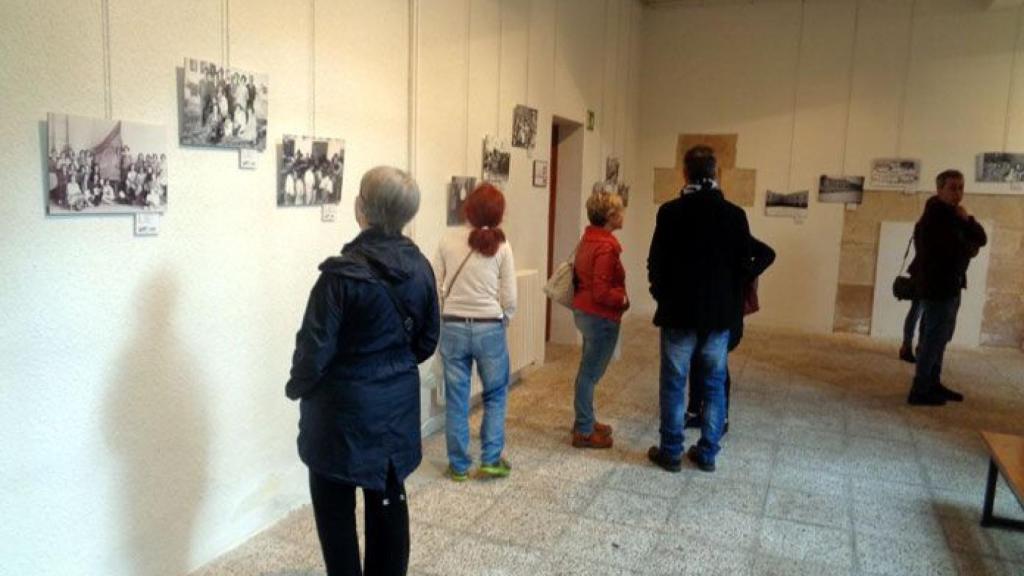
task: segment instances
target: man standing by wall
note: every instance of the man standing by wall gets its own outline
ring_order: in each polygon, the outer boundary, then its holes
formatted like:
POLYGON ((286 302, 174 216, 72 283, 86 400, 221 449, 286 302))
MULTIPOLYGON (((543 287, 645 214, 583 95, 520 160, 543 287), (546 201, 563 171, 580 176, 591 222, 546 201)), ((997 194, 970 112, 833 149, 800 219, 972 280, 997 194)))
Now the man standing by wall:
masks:
POLYGON ((662 205, 659 211, 648 259, 650 290, 658 306, 653 322, 661 328, 660 405, 660 446, 650 447, 648 458, 662 468, 672 472, 681 470, 685 386, 692 355, 699 354, 703 363, 705 388, 703 402, 705 410, 699 442, 690 448, 687 457, 703 471, 714 471, 725 419, 725 401, 724 386, 729 328, 741 304, 744 263, 750 260, 750 233, 745 211, 726 201, 714 178, 717 166, 712 149, 706 146, 696 146, 685 153, 684 174, 687 184, 679 198, 662 205))
POLYGON ((914 378, 908 398, 908 405, 941 406, 948 401, 963 401, 963 395, 944 386, 940 379, 945 349, 955 330, 962 289, 966 288, 966 272, 970 261, 988 241, 983 227, 961 206, 964 191, 964 176, 958 170, 945 170, 936 177, 937 194, 929 199, 914 232, 915 257, 910 266, 910 273, 915 280, 922 311, 919 349, 914 378))

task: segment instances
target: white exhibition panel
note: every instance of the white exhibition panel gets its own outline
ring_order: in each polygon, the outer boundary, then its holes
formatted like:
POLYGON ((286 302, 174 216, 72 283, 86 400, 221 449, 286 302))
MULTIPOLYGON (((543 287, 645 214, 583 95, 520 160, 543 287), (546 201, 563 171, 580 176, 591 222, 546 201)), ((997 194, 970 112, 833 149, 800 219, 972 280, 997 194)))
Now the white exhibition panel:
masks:
MULTIPOLYGON (((886 221, 881 224, 877 258, 871 328, 871 338, 890 340, 901 340, 904 320, 911 304, 907 301, 898 301, 892 296, 891 284, 899 270, 908 241, 912 234, 915 223, 886 221)), ((990 251, 985 246, 971 262, 967 277, 967 290, 963 291, 953 344, 970 347, 979 347, 986 290, 990 251)), ((985 221, 981 223, 990 235, 993 228, 992 223, 985 221)), ((906 263, 912 262, 914 250, 912 246, 906 263)), ((918 338, 915 331, 915 345, 918 338)))

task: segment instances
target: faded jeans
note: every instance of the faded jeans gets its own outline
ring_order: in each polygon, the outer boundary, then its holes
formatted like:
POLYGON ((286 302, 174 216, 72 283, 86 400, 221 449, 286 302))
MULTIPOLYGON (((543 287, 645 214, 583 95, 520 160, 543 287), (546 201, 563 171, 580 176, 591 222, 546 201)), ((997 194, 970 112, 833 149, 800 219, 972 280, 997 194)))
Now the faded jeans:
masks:
POLYGON ((726 413, 724 384, 726 376, 729 333, 728 329, 699 334, 694 330, 662 328, 660 347, 661 355, 660 378, 660 434, 661 440, 660 449, 663 455, 674 461, 681 459, 684 439, 685 388, 693 354, 700 354, 704 379, 704 416, 702 420, 701 437, 696 445, 698 456, 703 462, 713 463, 719 451, 726 413))
POLYGON ((597 383, 604 374, 615 349, 620 329, 620 323, 603 317, 576 310, 574 310, 574 321, 583 338, 583 345, 579 368, 576 376, 574 404, 575 412, 575 431, 583 435, 592 435, 596 419, 593 406, 594 389, 597 383))
POLYGON ((472 367, 474 360, 483 386, 482 400, 484 412, 480 430, 482 464, 495 464, 500 460, 505 444, 505 419, 510 369, 505 327, 503 322, 478 323, 474 322, 444 321, 441 330, 441 354, 444 370, 446 405, 446 436, 449 464, 455 472, 464 473, 471 467, 469 420, 472 367))

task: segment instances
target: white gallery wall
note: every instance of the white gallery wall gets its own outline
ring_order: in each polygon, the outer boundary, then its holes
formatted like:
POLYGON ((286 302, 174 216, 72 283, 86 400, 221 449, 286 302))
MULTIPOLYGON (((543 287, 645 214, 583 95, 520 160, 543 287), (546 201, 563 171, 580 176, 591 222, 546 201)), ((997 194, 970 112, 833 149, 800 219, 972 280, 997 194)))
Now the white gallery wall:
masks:
POLYGON ((782 0, 774 1, 705 3, 687 2, 644 11, 637 186, 630 214, 637 248, 627 253, 629 287, 639 310, 649 310, 654 306, 646 291, 645 258, 657 208, 650 199, 654 167, 674 166, 675 136, 681 132, 738 133, 737 166, 757 169, 756 207, 747 209, 753 233, 773 246, 779 258, 760 283, 761 310, 751 322, 822 332, 832 332, 844 206, 816 202, 817 180, 821 174, 867 175, 870 159, 897 155, 922 159, 922 190, 930 190, 935 174, 946 168, 960 168, 967 176, 967 193, 981 191, 973 182, 975 155, 983 151, 1024 150, 1024 110, 1019 97, 1024 91, 1024 58, 1014 58, 1022 23, 1018 9, 992 9, 971 0, 782 0), (805 222, 764 216, 765 189, 780 191, 811 190, 811 203, 805 222))
MULTIPOLYGON (((423 188, 422 210, 410 230, 424 252, 431 256, 445 227, 445 186, 452 175, 479 175, 484 134, 510 138, 513 106, 525 103, 540 110, 539 146, 531 153, 513 148, 506 228, 520 268, 546 268, 548 190, 531 186, 532 159, 548 159, 552 114, 584 123, 587 108, 597 112, 597 126, 584 137, 584 181, 602 178, 605 155, 620 156, 627 181, 635 179, 641 8, 635 0, 193 0, 185 3, 162 0, 4 0, 0 6, 0 139, 0 302, 0 512, 0 573, 52 575, 179 575, 199 566, 308 501, 305 473, 295 454, 298 410, 283 394, 296 330, 319 263, 356 234, 352 206, 361 174, 377 163, 411 168, 423 188), (168 129, 169 207, 157 238, 133 238, 130 216, 45 216, 45 120, 47 111, 164 124, 168 129), (255 171, 240 171, 235 151, 178 147, 177 76, 186 56, 269 74, 269 143, 255 171), (274 147, 284 134, 312 134, 346 139, 345 181, 337 223, 321 223, 318 209, 276 208, 274 147)), ((424 418, 437 413, 424 393, 424 418)))

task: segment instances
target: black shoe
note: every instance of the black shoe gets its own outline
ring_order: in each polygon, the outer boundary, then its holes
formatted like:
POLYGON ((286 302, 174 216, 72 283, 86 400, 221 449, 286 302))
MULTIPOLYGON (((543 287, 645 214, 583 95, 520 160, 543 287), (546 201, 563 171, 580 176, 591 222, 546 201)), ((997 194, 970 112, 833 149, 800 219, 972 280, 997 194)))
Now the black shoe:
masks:
POLYGON ((716 468, 715 463, 704 461, 700 456, 696 446, 692 446, 686 453, 687 459, 693 463, 701 470, 705 472, 714 472, 716 468))
POLYGON ((964 399, 964 395, 946 387, 940 383, 935 383, 933 386, 933 390, 943 397, 946 401, 962 402, 964 399))
POLYGON ((931 389, 927 392, 917 392, 911 391, 906 402, 910 405, 919 406, 942 406, 946 404, 947 398, 940 392, 934 389, 931 389))
POLYGON ((657 446, 653 446, 649 448, 647 455, 650 461, 666 471, 675 473, 680 472, 682 467, 681 460, 673 460, 665 456, 657 446))
POLYGON ((700 414, 689 412, 687 412, 685 416, 684 423, 684 429, 697 429, 701 428, 702 424, 702 419, 700 414))
POLYGON ((899 357, 902 361, 913 364, 916 363, 916 359, 914 355, 909 346, 901 346, 899 353, 899 357))

